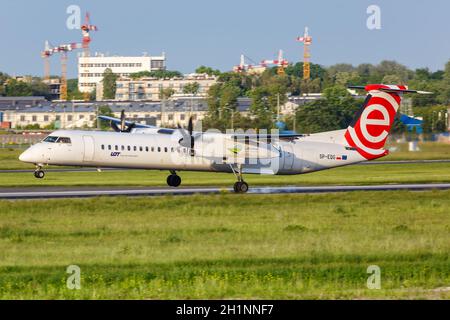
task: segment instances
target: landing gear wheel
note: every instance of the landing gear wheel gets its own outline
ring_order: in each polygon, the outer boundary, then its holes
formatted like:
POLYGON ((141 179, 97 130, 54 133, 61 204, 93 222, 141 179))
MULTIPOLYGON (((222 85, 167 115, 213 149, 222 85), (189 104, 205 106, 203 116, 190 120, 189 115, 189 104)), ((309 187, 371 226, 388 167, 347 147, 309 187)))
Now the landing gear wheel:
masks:
POLYGON ((172 174, 167 177, 167 184, 172 187, 178 187, 181 183, 181 179, 178 175, 174 174, 172 174))
POLYGON ((234 184, 233 188, 236 193, 245 193, 247 192, 249 188, 247 183, 243 181, 239 181, 234 184))
POLYGON ((40 179, 44 178, 45 174, 44 171, 40 170, 38 170, 34 172, 34 176, 39 179, 40 179))

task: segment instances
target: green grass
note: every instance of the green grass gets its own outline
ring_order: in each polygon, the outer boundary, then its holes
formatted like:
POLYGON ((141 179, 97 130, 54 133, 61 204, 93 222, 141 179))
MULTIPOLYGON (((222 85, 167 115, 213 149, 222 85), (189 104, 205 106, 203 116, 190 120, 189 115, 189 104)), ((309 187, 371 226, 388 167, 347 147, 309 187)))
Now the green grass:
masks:
POLYGON ((408 143, 390 143, 390 146, 396 147, 398 149, 396 151, 392 152, 387 156, 380 159, 378 161, 393 160, 429 160, 450 159, 450 144, 433 142, 422 142, 418 144, 420 151, 414 152, 408 152, 408 143))
POLYGON ((139 198, 107 198, 35 201, 0 201, 0 299, 111 298, 148 299, 247 298, 276 299, 377 298, 450 298, 450 291, 438 289, 450 286, 450 191, 406 192, 359 192, 319 195, 236 195, 226 194, 206 196, 139 198), (72 263, 81 267, 81 290, 69 290, 66 286, 66 267, 72 263), (366 289, 367 271, 369 265, 378 265, 381 269, 381 290, 366 289))
MULTIPOLYGON (((450 182, 450 163, 430 163, 428 164, 394 164, 372 165, 356 165, 307 174, 290 176, 254 175, 245 175, 245 179, 250 186, 265 185, 303 185, 358 184, 403 183, 417 183, 450 182)), ((36 179, 31 172, 27 173, 6 173, 0 174, 0 187, 49 186, 166 186, 166 178, 169 173, 165 171, 132 170, 128 171, 80 172, 47 172, 44 179, 36 179)), ((184 172, 180 172, 183 186, 224 186, 229 187, 235 182, 234 174, 218 173, 184 172)))

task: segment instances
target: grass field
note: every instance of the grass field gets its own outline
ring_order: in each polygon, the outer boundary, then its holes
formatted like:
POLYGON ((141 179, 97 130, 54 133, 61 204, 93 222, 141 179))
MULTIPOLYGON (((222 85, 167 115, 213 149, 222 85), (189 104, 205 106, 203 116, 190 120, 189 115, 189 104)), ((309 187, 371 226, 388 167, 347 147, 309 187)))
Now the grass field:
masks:
POLYGON ((403 192, 359 192, 319 195, 219 195, 183 197, 74 199, 39 201, 0 201, 0 299, 106 298, 153 299, 239 298, 288 299, 308 298, 317 299, 338 298, 342 299, 381 298, 450 298, 450 191, 403 192), (72 263, 81 267, 81 290, 69 290, 66 286, 66 267, 72 263), (369 290, 366 286, 368 265, 378 265, 381 269, 381 290, 369 290))

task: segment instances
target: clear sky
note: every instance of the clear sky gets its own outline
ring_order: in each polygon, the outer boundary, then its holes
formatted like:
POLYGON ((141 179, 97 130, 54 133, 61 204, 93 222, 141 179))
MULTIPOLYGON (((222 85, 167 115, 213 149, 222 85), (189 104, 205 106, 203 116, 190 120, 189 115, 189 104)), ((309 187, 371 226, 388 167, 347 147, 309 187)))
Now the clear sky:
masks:
MULTIPOLYGON (((166 51, 168 69, 192 72, 201 64, 214 67, 226 71, 239 62, 241 52, 256 61, 274 58, 278 49, 283 49, 287 58, 292 62, 300 59, 302 47, 295 41, 295 37, 302 34, 305 25, 309 26, 313 42, 311 49, 312 61, 326 66, 342 62, 357 64, 365 62, 376 63, 384 59, 395 60, 412 68, 428 67, 432 70, 442 69, 450 57, 450 0, 429 0, 425 1, 409 0, 312 0, 308 1, 296 0, 259 1, 241 0, 129 0, 125 1, 89 0, 38 0, 0 0, 0 27, 1 33, 0 56, 0 71, 15 75, 28 74, 43 75, 43 64, 40 54, 46 39, 55 44, 81 41, 80 30, 70 30, 66 27, 67 7, 74 4, 91 13, 92 23, 98 25, 99 31, 93 34, 91 50, 116 55, 140 55, 144 52, 156 55, 166 51), (373 3, 381 8, 381 30, 369 30, 366 25, 368 16, 366 8, 373 3)), ((70 56, 69 77, 76 77, 76 54, 72 52, 70 56)), ((60 74, 58 56, 52 57, 52 74, 60 74)))

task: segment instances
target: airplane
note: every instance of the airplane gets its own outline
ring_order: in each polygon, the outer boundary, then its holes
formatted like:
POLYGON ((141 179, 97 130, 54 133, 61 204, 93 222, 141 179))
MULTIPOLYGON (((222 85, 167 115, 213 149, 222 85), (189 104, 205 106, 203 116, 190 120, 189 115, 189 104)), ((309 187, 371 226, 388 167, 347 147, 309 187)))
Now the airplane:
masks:
POLYGON ((266 134, 251 132, 194 131, 192 118, 189 119, 188 128, 163 128, 126 121, 123 110, 120 118, 104 116, 99 117, 110 122, 114 132, 108 131, 56 130, 40 142, 30 147, 20 155, 19 161, 36 164, 35 178, 43 179, 45 174, 42 168, 46 165, 74 166, 104 168, 126 168, 156 170, 168 170, 167 184, 171 187, 178 187, 181 183, 181 177, 176 173, 181 171, 232 172, 237 180, 233 186, 235 193, 245 193, 250 188, 243 178, 244 174, 296 175, 349 165, 380 158, 388 154, 384 147, 400 104, 402 95, 406 93, 430 94, 430 92, 411 90, 402 85, 371 84, 364 86, 351 86, 352 89, 362 89, 368 92, 366 99, 350 125, 345 129, 311 134, 284 133, 274 133, 266 134))

